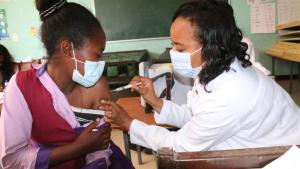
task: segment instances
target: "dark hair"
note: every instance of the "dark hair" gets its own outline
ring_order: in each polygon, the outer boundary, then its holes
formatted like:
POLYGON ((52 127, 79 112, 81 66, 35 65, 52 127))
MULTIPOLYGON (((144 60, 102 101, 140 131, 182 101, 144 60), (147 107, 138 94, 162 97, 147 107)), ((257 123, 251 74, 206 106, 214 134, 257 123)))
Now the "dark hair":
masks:
POLYGON ((248 46, 247 44, 241 41, 243 37, 242 33, 236 25, 233 13, 233 9, 228 3, 212 0, 199 0, 187 2, 181 5, 176 12, 173 18, 173 23, 177 17, 181 17, 189 19, 194 26, 196 31, 194 31, 196 38, 202 46, 202 59, 205 63, 201 72, 199 73, 200 83, 206 85, 212 80, 225 71, 229 71, 231 63, 237 58, 241 62, 243 67, 247 67, 251 65, 251 62, 249 60, 250 56, 246 53, 248 46))
POLYGON ((47 50, 48 56, 52 56, 56 51, 57 45, 63 38, 73 42, 74 48, 78 48, 82 47, 85 41, 92 38, 98 30, 103 31, 101 26, 99 22, 95 16, 88 10, 84 7, 78 4, 74 3, 69 3, 64 0, 36 0, 36 6, 40 14, 40 18, 42 22, 41 29, 41 38, 43 43, 47 50), (57 4, 61 4, 58 7, 57 4))
POLYGON ((0 83, 3 83, 3 85, 5 81, 9 81, 11 77, 14 73, 14 64, 13 59, 6 47, 1 44, 0 45, 0 55, 4 57, 3 60, 3 62, 1 66, 0 65, 0 70, 2 75, 3 81, 1 82, 0 83))

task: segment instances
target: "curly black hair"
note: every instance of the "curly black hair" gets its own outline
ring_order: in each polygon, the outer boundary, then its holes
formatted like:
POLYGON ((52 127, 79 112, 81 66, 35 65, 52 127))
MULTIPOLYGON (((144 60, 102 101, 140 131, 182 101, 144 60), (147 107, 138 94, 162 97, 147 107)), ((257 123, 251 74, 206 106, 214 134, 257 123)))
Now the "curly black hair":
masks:
POLYGON ((237 58, 241 63, 244 68, 251 66, 251 62, 249 60, 250 56, 246 53, 248 46, 247 44, 241 41, 243 37, 241 30, 237 27, 235 21, 232 7, 228 3, 219 1, 211 0, 199 0, 195 1, 190 1, 183 4, 178 8, 173 18, 173 22, 179 17, 181 17, 189 19, 195 29, 195 37, 199 42, 202 46, 202 59, 205 63, 202 70, 199 74, 200 83, 206 85, 211 81, 225 71, 229 71, 231 63, 237 58))
POLYGON ((4 81, 0 82, 2 84, 4 84, 5 81, 9 81, 12 76, 14 73, 14 64, 13 59, 7 48, 1 44, 0 45, 0 55, 3 56, 3 62, 0 67, 0 69, 2 76, 3 80, 4 81))
POLYGON ((63 38, 73 42, 75 48, 79 48, 82 47, 85 41, 92 38, 99 30, 103 32, 103 30, 100 23, 94 15, 87 9, 81 5, 76 3, 68 2, 64 2, 67 0, 36 0, 36 7, 40 14, 40 18, 42 22, 41 29, 41 38, 46 50, 49 58, 56 52, 58 46, 57 46, 61 39, 63 38), (57 4, 61 4, 60 8, 50 11, 50 15, 45 15, 43 14, 57 4))

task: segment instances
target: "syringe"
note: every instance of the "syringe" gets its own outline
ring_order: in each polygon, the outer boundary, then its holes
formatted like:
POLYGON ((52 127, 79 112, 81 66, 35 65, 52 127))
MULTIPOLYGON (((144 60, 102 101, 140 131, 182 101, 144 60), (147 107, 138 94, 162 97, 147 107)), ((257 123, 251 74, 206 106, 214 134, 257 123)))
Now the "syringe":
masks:
POLYGON ((134 84, 129 84, 115 89, 111 91, 113 92, 117 92, 125 90, 131 88, 133 86, 138 86, 142 84, 143 83, 139 82, 134 84))

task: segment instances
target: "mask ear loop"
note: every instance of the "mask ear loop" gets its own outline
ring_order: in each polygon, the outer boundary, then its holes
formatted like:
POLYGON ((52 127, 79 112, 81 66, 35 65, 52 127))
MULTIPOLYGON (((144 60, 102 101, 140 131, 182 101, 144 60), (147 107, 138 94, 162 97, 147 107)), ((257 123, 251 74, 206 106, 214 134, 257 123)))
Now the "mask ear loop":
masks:
MULTIPOLYGON (((71 43, 73 58, 72 58, 75 62, 75 66, 76 70, 78 70, 77 67, 77 60, 75 56, 75 52, 72 41, 71 43)), ((82 114, 83 104, 82 99, 83 101, 82 96, 81 88, 78 86, 79 91, 80 95, 80 103, 81 101, 80 111, 82 114)))
POLYGON ((77 60, 75 55, 74 46, 73 48, 73 43, 71 42, 72 51, 73 57, 72 59, 76 60, 75 61, 75 69, 78 70, 77 67, 77 60))
POLYGON ((200 48, 192 53, 190 54, 192 55, 197 52, 201 50, 202 48, 203 47, 200 48))

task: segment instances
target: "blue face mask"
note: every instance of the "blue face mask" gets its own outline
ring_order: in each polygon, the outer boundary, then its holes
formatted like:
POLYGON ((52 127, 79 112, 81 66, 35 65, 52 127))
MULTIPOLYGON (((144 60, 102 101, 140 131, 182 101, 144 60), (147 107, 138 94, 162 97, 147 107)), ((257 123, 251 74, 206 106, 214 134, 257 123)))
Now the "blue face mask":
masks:
POLYGON ((194 78, 199 74, 202 69, 202 67, 204 64, 204 62, 201 66, 194 68, 192 68, 191 61, 191 56, 195 53, 201 50, 202 48, 199 49, 190 54, 189 52, 179 52, 170 50, 171 61, 173 66, 174 71, 178 73, 180 75, 185 77, 194 78))
POLYGON ((96 61, 90 61, 86 60, 85 62, 80 61, 76 59, 75 52, 73 46, 73 45, 71 42, 73 53, 73 58, 72 58, 75 62, 75 68, 73 71, 72 80, 77 83, 85 87, 90 87, 96 84, 96 82, 100 79, 103 72, 105 66, 105 62, 104 61, 100 61, 94 62, 96 61), (79 72, 77 68, 77 64, 78 62, 84 64, 84 75, 83 75, 79 72))

